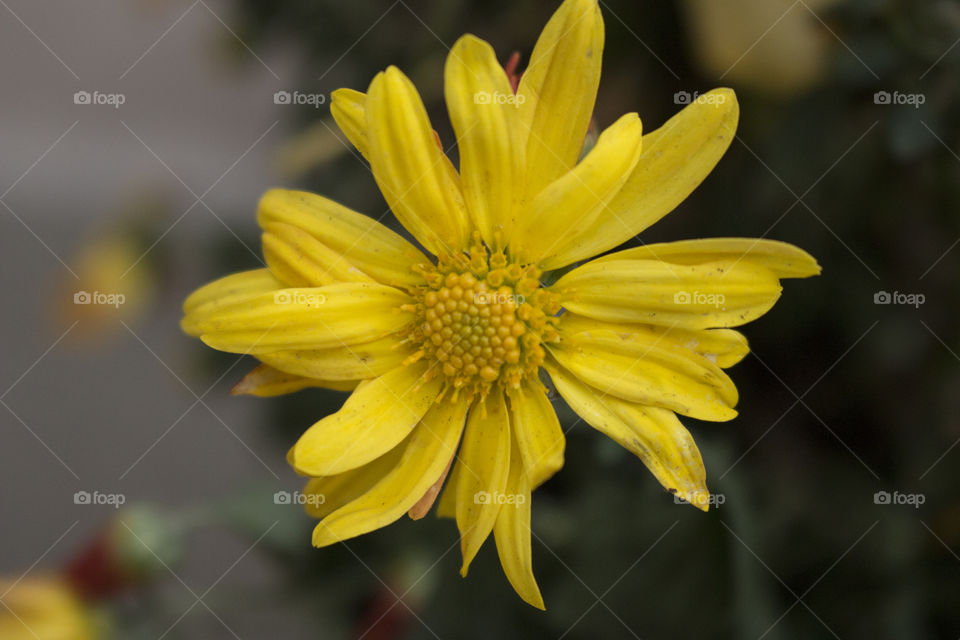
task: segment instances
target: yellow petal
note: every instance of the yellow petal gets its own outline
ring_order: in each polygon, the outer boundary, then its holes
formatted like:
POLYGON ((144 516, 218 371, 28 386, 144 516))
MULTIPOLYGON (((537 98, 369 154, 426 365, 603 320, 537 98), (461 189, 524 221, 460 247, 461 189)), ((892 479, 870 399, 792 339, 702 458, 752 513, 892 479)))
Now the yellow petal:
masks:
POLYGON ((458 457, 458 464, 461 468, 456 491, 456 518, 461 537, 461 549, 463 560, 461 575, 466 576, 470 564, 483 543, 493 529, 500 507, 499 497, 504 495, 510 468, 511 433, 508 413, 502 391, 498 389, 488 396, 485 405, 475 405, 471 411, 458 457))
POLYGON ((558 329, 564 339, 576 342, 580 334, 607 341, 629 341, 634 339, 634 334, 639 333, 659 341, 660 345, 676 349, 685 349, 701 355, 722 368, 727 368, 739 363, 749 352, 749 345, 744 335, 732 329, 689 330, 640 324, 603 322, 571 313, 566 313, 561 316, 558 329))
POLYGON ((379 339, 403 328, 413 321, 413 314, 400 310, 401 306, 410 302, 410 297, 397 289, 379 284, 357 283, 343 283, 315 288, 291 288, 268 292, 234 295, 207 303, 197 308, 183 319, 182 324, 187 333, 200 336, 205 343, 216 349, 237 353, 265 353, 269 351, 335 348, 379 339))
POLYGON ((421 363, 408 367, 400 367, 376 379, 362 383, 347 400, 339 411, 322 419, 307 430, 298 441, 293 451, 293 465, 298 472, 313 476, 335 475, 363 465, 384 454, 405 439, 433 405, 442 385, 440 377, 426 383, 422 377, 428 365, 421 363))
POLYGON ((426 516, 436 500, 456 458, 456 455, 452 455, 440 477, 429 487, 425 493, 409 510, 407 514, 412 520, 419 520, 426 516))
POLYGON ((644 136, 643 152, 630 177, 602 215, 590 225, 583 227, 580 234, 561 250, 543 263, 543 268, 554 269, 591 257, 615 247, 635 236, 670 212, 700 184, 712 170, 734 139, 739 112, 736 96, 731 89, 717 89, 700 96, 700 100, 689 105, 658 129, 644 136))
POLYGON ((769 310, 780 296, 781 288, 775 275, 767 269, 751 264, 731 260, 691 265, 670 264, 653 260, 613 260, 587 263, 566 274, 550 290, 561 295, 562 306, 576 313, 605 321, 643 323, 687 329, 698 329, 739 326, 760 317, 769 310))
POLYGON ((316 287, 342 282, 375 282, 375 280, 350 263, 342 255, 323 244, 312 235, 295 226, 282 223, 266 224, 262 238, 264 257, 271 271, 289 287, 316 287))
POLYGON ((320 350, 276 351, 258 354, 260 360, 276 368, 289 373, 310 378, 348 381, 374 378, 384 374, 400 366, 405 358, 411 354, 412 347, 400 344, 394 335, 374 341, 320 350))
POLYGON ((523 167, 523 147, 517 144, 519 110, 510 83, 491 46, 473 35, 465 35, 458 40, 451 50, 445 65, 445 94, 447 106, 457 139, 463 195, 472 220, 488 246, 496 247, 494 233, 500 229, 502 240, 507 241, 514 220, 518 187, 521 183, 523 167))
POLYGON ((542 610, 545 606, 534 576, 532 566, 531 527, 531 489, 529 480, 524 472, 521 457, 518 452, 511 455, 509 476, 507 486, 509 502, 500 507, 494 529, 495 541, 499 557, 507 579, 521 598, 529 604, 542 610))
POLYGON ((446 254, 463 249, 469 244, 471 228, 459 185, 446 166, 447 158, 438 144, 419 95, 410 80, 394 66, 376 76, 369 87, 366 108, 369 159, 374 176, 388 204, 400 222, 430 251, 436 254, 446 254))
POLYGON ((705 511, 709 503, 702 458, 692 437, 672 411, 627 402, 611 396, 604 396, 597 390, 585 385, 568 372, 558 367, 548 365, 547 369, 558 391, 571 408, 589 424, 617 442, 639 458, 666 489, 705 511))
POLYGON ((528 203, 543 188, 571 169, 578 159, 592 115, 599 82, 604 41, 604 25, 596 0, 566 0, 549 20, 535 46, 528 66, 522 77, 517 91, 521 128, 519 141, 526 146, 525 199, 528 203))
POLYGON ((558 250, 604 213, 608 203, 622 187, 641 154, 642 124, 637 114, 627 114, 602 132, 595 146, 576 167, 544 188, 534 199, 529 208, 517 222, 511 239, 510 250, 514 258, 522 262, 538 262, 558 250))
POLYGON ((313 478, 308 481, 303 491, 305 509, 311 517, 321 519, 358 498, 368 491, 397 465, 406 446, 402 443, 380 457, 358 468, 335 475, 313 478))
POLYGON ((236 295, 272 291, 282 288, 286 285, 279 280, 267 269, 258 269, 233 274, 220 278, 201 287, 192 293, 184 302, 183 309, 185 314, 189 314, 199 307, 209 302, 236 295))
POLYGON ((712 421, 725 421, 737 416, 734 407, 738 399, 736 387, 727 375, 715 364, 703 356, 686 349, 678 349, 661 335, 634 333, 626 341, 614 332, 593 331, 565 340, 550 350, 559 363, 584 382, 606 394, 612 394, 629 401, 664 408, 698 419, 712 421))
POLYGON ((741 261, 767 268, 779 278, 804 278, 820 274, 821 269, 814 257, 796 246, 778 241, 748 238, 711 238, 650 244, 613 253, 598 258, 595 262, 625 259, 661 260, 676 264, 699 264, 726 260, 741 261))
POLYGON ((317 387, 345 391, 352 390, 359 384, 359 380, 344 380, 336 381, 315 379, 292 374, 277 369, 265 364, 261 364, 253 370, 231 389, 231 395, 251 395, 259 397, 272 397, 295 392, 306 388, 317 387))
POLYGON ((444 401, 434 404, 411 435, 396 466, 366 493, 332 513, 315 528, 313 538, 313 546, 322 547, 378 529, 399 519, 412 507, 437 480, 454 454, 463 429, 468 403, 462 395, 457 402, 444 401))
POLYGON ((436 512, 437 517, 446 518, 456 518, 456 513, 457 489, 458 479, 462 464, 455 463, 449 474, 449 476, 438 501, 436 512))
POLYGON ((366 113, 365 115, 366 96, 362 92, 342 87, 331 94, 331 103, 330 107, 331 113, 338 126, 358 151, 363 155, 367 156, 366 113))
POLYGON ((408 287, 422 284, 422 277, 410 269, 415 265, 428 262, 427 258, 404 238, 373 219, 321 196, 305 192, 279 189, 272 189, 262 196, 258 209, 258 222, 263 228, 276 223, 288 224, 303 230, 325 246, 340 254, 346 260, 360 270, 385 284, 408 287))
POLYGON ((563 467, 564 459, 565 437, 554 409, 542 385, 538 382, 524 382, 520 390, 510 395, 510 402, 514 434, 518 450, 522 458, 524 471, 530 479, 531 487, 535 489, 563 467))

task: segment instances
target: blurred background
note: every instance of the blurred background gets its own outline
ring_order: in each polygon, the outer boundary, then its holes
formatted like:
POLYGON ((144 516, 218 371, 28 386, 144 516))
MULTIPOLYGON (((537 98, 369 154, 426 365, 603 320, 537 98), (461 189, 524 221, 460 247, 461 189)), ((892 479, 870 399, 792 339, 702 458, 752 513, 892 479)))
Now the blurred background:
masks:
POLYGON ((364 90, 376 71, 395 63, 415 81, 446 144, 454 140, 442 101, 442 68, 447 49, 466 31, 491 41, 503 62, 516 50, 524 63, 557 2, 488 0, 337 2, 330 0, 0 0, 0 235, 3 353, 0 365, 0 637, 5 638, 631 638, 957 638, 960 634, 960 326, 955 319, 960 277, 960 3, 953 0, 738 0, 600 1, 608 33, 595 123, 602 128, 626 111, 638 111, 650 132, 706 89, 733 86, 742 105, 738 136, 714 173, 675 212, 642 235, 643 242, 714 236, 766 237, 794 242, 816 256, 825 270, 820 278, 789 282, 775 310, 745 328, 754 353, 731 372, 740 390, 739 418, 723 425, 685 420, 701 448, 717 506, 706 514, 673 501, 638 461, 556 404, 569 431, 566 468, 534 495, 533 558, 548 611, 532 610, 509 589, 490 542, 462 580, 455 524, 435 518, 407 521, 324 551, 310 548, 311 522, 299 507, 275 498, 301 486, 285 462, 285 452, 307 425, 338 408, 346 394, 314 390, 272 400, 229 396, 229 390, 256 362, 211 351, 178 331, 181 301, 192 289, 223 274, 261 265, 255 206, 260 194, 272 185, 309 189, 377 217, 387 210, 367 168, 331 122, 326 97, 339 86, 364 90), (83 624, 94 628, 92 637, 70 632, 83 624))

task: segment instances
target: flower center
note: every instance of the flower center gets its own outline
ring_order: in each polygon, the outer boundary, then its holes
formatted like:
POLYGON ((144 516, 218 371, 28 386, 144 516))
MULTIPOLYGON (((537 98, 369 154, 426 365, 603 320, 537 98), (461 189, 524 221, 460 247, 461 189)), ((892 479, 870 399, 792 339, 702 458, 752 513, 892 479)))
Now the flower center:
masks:
POLYGON ((406 338, 419 345, 419 349, 404 362, 410 364, 426 357, 433 361, 427 372, 429 380, 441 374, 446 378, 445 392, 452 389, 455 398, 461 389, 466 393, 485 397, 495 383, 516 389, 527 378, 536 379, 545 354, 543 343, 558 340, 553 316, 560 310, 556 297, 540 287, 540 271, 533 265, 511 264, 502 250, 491 252, 477 237, 469 252, 440 257, 438 265, 418 265, 416 269, 428 283, 416 292, 417 302, 406 309, 417 314, 417 321, 406 338))

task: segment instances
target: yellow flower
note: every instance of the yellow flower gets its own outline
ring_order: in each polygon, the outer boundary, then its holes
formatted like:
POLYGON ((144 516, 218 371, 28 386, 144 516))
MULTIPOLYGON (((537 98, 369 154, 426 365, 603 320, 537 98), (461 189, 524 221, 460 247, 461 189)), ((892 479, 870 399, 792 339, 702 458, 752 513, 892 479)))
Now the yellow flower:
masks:
POLYGON ((666 489, 706 510, 705 472, 697 447, 675 414, 716 422, 734 418, 738 392, 724 371, 749 351, 744 336, 730 329, 765 314, 780 296, 779 278, 814 276, 820 268, 808 254, 785 243, 747 239, 692 240, 623 250, 576 267, 546 287, 542 275, 614 248, 666 215, 704 179, 731 143, 739 110, 732 90, 718 89, 683 110, 660 129, 642 136, 639 116, 629 113, 607 128, 578 163, 597 92, 605 30, 596 0, 566 0, 541 34, 515 95, 489 44, 468 34, 453 46, 445 66, 445 95, 460 151, 459 173, 439 146, 420 98, 410 81, 394 66, 375 76, 366 94, 344 88, 333 93, 332 112, 339 126, 370 163, 376 182, 398 219, 437 260, 433 260, 380 223, 315 194, 270 190, 259 203, 266 268, 232 275, 200 288, 185 303, 184 329, 218 350, 253 354, 264 363, 238 385, 237 391, 270 396, 312 386, 354 390, 341 409, 310 427, 290 452, 291 466, 308 477, 309 512, 320 519, 312 541, 318 548, 384 527, 408 513, 416 519, 428 511, 448 476, 437 512, 455 518, 462 537, 463 574, 491 531, 508 580, 525 602, 544 607, 531 565, 531 493, 563 465, 564 435, 540 377, 544 368, 561 395, 584 420, 640 457, 666 489))
POLYGON ((39 576, 15 581, 0 579, 0 593, 3 605, 0 609, 0 639, 9 640, 91 640, 97 636, 92 619, 69 585, 61 578, 50 576, 39 576))

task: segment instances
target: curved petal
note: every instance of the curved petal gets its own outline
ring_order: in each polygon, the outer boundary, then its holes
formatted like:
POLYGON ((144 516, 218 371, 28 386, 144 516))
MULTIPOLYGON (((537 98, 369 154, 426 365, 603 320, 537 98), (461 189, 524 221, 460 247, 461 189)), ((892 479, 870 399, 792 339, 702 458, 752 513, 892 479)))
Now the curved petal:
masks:
POLYGON ((632 402, 664 408, 698 419, 710 421, 727 421, 738 415, 733 408, 737 403, 738 395, 735 385, 718 366, 706 358, 689 350, 673 348, 659 336, 634 333, 627 341, 610 332, 596 331, 566 339, 558 346, 551 347, 550 351, 559 363, 585 383, 605 394, 611 394, 632 402))
POLYGON ((485 404, 474 406, 470 413, 457 463, 461 467, 456 490, 456 520, 461 536, 461 549, 463 560, 461 575, 466 576, 470 564, 483 543, 493 529, 501 505, 498 499, 504 495, 510 466, 511 432, 508 412, 502 391, 498 389, 487 397, 485 404))
POLYGON ((322 547, 381 528, 399 519, 415 505, 440 476, 454 454, 462 432, 468 407, 465 397, 461 396, 458 401, 435 403, 411 435, 396 466, 368 491, 358 498, 333 512, 314 529, 313 546, 322 547))
POLYGON ((372 341, 403 329, 413 321, 413 315, 399 308, 411 299, 400 290, 380 284, 356 283, 343 283, 315 288, 290 288, 273 291, 229 296, 203 304, 185 316, 181 323, 187 334, 199 335, 206 344, 222 351, 256 354, 279 350, 324 349, 372 341))
POLYGON ((675 264, 699 264, 729 260, 740 261, 767 268, 779 278, 805 278, 820 274, 821 269, 815 258, 802 249, 788 243, 765 239, 743 238, 710 238, 649 244, 613 253, 598 258, 593 262, 602 262, 621 259, 635 259, 660 260, 675 264))
POLYGON ((709 504, 705 470, 700 453, 692 437, 673 412, 628 402, 609 396, 604 397, 599 391, 584 384, 559 367, 547 365, 548 371, 558 391, 571 408, 589 424, 614 440, 639 458, 667 490, 705 511, 709 504))
POLYGON ((691 351, 704 357, 724 369, 735 365, 749 353, 749 346, 745 335, 731 329, 716 329, 694 330, 660 327, 642 324, 604 322, 570 313, 564 313, 560 319, 558 330, 564 340, 576 340, 583 337, 588 337, 612 343, 635 340, 635 334, 640 334, 647 340, 657 340, 659 344, 666 348, 691 351))
POLYGON ((525 473, 529 477, 532 489, 538 487, 563 467, 564 461, 565 437, 554 409, 543 386, 538 382, 525 381, 520 390, 509 395, 514 435, 525 473))
MULTIPOLYGON (((189 314, 198 308, 210 302, 238 295, 267 292, 283 288, 285 284, 274 276, 269 269, 264 268, 236 273, 215 280, 195 290, 185 301, 183 305, 184 314, 189 314)), ((196 336, 199 334, 187 332, 191 335, 196 336)))
POLYGON ((383 455, 360 467, 335 475, 312 478, 308 481, 303 491, 305 511, 312 517, 321 519, 358 498, 371 489, 396 466, 406 446, 402 443, 383 455))
POLYGON ((473 222, 488 246, 496 248, 495 232, 500 231, 503 241, 507 240, 514 221, 518 187, 521 183, 523 167, 523 147, 517 144, 519 110, 506 73, 497 61, 493 48, 487 43, 471 35, 465 35, 458 40, 451 50, 445 65, 445 94, 447 106, 457 139, 463 195, 473 222))
POLYGON ((230 390, 232 395, 251 395, 259 397, 272 397, 295 392, 303 389, 315 387, 324 388, 341 391, 351 391, 359 384, 360 380, 346 380, 338 381, 310 378, 288 373, 277 369, 265 364, 261 364, 250 372, 230 390))
POLYGON ((320 350, 274 351, 257 355, 260 360, 278 369, 295 375, 324 380, 339 380, 346 381, 370 379, 383 375, 401 365, 405 358, 412 353, 413 348, 406 344, 402 344, 394 335, 374 341, 320 350))
POLYGON ((278 223, 291 225, 314 237, 318 242, 338 253, 358 269, 383 283, 410 288, 424 283, 422 277, 411 269, 414 265, 428 263, 427 257, 401 236, 371 218, 321 196, 306 192, 280 189, 271 189, 262 196, 258 208, 258 222, 262 228, 278 223))
POLYGON ((579 157, 592 115, 599 83, 604 39, 603 20, 596 0, 566 0, 548 21, 535 46, 529 64, 522 77, 517 92, 521 128, 518 140, 526 147, 525 201, 529 202, 543 188, 574 167, 579 157))
POLYGON ((520 452, 512 452, 510 460, 510 470, 507 486, 509 502, 500 507, 494 529, 495 541, 499 557, 507 579, 521 598, 529 604, 542 610, 545 606, 534 576, 532 566, 531 525, 531 489, 529 480, 524 472, 520 452))
POLYGON ((367 156, 366 113, 365 114, 366 97, 364 93, 349 88, 342 88, 332 92, 330 110, 333 117, 338 126, 354 146, 363 156, 367 156))
POLYGON ((601 216, 591 224, 583 227, 578 236, 542 264, 545 269, 555 269, 596 255, 618 246, 638 234, 670 212, 693 192, 712 170, 734 139, 739 113, 736 96, 731 89, 714 89, 686 107, 658 129, 644 136, 642 154, 629 178, 601 216))
POLYGON ((423 381, 427 365, 423 363, 409 367, 400 367, 376 379, 362 383, 347 400, 339 411, 324 418, 309 428, 300 438, 294 448, 292 464, 297 471, 310 476, 336 475, 363 465, 384 454, 405 439, 433 405, 439 393, 442 381, 439 377, 429 382, 423 381))
POLYGON ((312 235, 293 225, 282 223, 270 223, 265 226, 262 241, 264 256, 271 272, 291 287, 316 287, 343 282, 375 282, 375 280, 353 265, 340 254, 325 245, 312 235))
POLYGON ((671 264, 656 260, 612 260, 586 263, 565 275, 549 289, 560 295, 562 306, 575 313, 610 322, 639 322, 662 326, 695 329, 739 326, 760 317, 774 305, 781 293, 779 281, 770 270, 755 265, 732 260, 690 265, 671 264))
POLYGON ((374 78, 368 90, 366 108, 368 155, 374 176, 388 204, 400 222, 430 251, 436 254, 447 254, 465 249, 470 241, 471 228, 459 184, 447 167, 448 160, 438 144, 419 95, 410 80, 394 66, 374 78))
POLYGON ((625 115, 601 133, 596 145, 576 167, 544 188, 534 199, 528 210, 517 222, 510 243, 510 252, 517 261, 528 263, 536 263, 547 257, 577 235, 582 228, 601 216, 608 203, 625 182, 641 154, 642 124, 636 113, 625 115))

